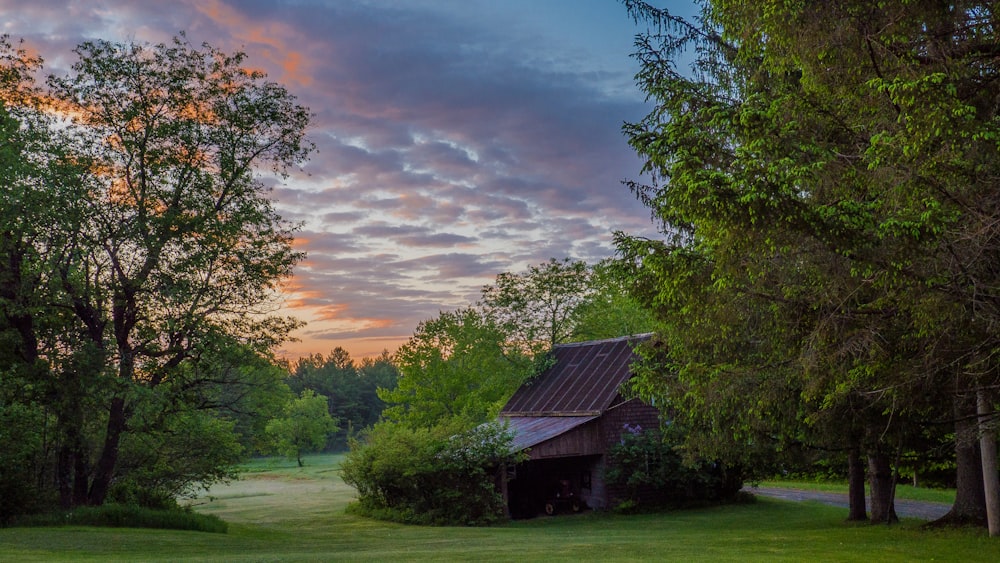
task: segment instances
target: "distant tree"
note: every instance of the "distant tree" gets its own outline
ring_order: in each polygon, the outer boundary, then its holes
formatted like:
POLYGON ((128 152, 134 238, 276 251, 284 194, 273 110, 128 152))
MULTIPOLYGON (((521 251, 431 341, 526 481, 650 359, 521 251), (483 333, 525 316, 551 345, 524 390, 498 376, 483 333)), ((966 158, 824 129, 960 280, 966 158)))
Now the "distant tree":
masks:
MULTIPOLYGON (((399 376, 399 372, 393 361, 392 357, 386 349, 380 355, 373 357, 367 357, 363 359, 359 368, 362 379, 375 388, 394 388, 399 376)), ((376 404, 370 405, 369 412, 376 413, 380 413, 384 405, 376 395, 375 397, 376 404)))
POLYGON ((584 261, 573 261, 567 258, 560 261, 552 259, 545 263, 530 267, 523 273, 504 272, 498 275, 494 284, 482 288, 481 308, 497 322, 507 335, 508 340, 533 353, 546 350, 552 346, 570 340, 573 334, 576 322, 575 316, 577 308, 586 298, 590 290, 590 270, 584 261))
POLYGON ((294 393, 308 389, 327 397, 330 415, 339 421, 340 427, 330 444, 332 448, 345 449, 350 435, 372 425, 379 419, 385 404, 377 395, 378 387, 392 388, 396 384, 397 372, 387 351, 377 358, 366 358, 357 366, 345 349, 338 347, 326 357, 316 354, 301 358, 292 367, 288 383, 294 393))
POLYGON ((378 394, 378 389, 392 389, 396 387, 399 377, 399 370, 392 357, 386 349, 380 355, 373 357, 367 357, 363 359, 358 369, 360 377, 363 383, 363 393, 361 397, 364 415, 359 423, 354 424, 354 431, 359 431, 363 427, 369 427, 380 419, 387 405, 378 394))
POLYGON ((283 415, 267 423, 266 432, 273 438, 275 450, 286 457, 297 460, 299 467, 303 467, 302 454, 322 450, 325 446, 328 438, 337 428, 337 422, 329 415, 326 397, 316 394, 310 390, 304 390, 300 396, 289 403, 283 415))
POLYGON ((320 354, 312 354, 299 359, 292 367, 288 383, 293 392, 299 393, 306 388, 331 398, 339 392, 343 392, 342 388, 345 381, 349 381, 357 378, 357 369, 347 350, 341 347, 336 347, 326 358, 320 354))

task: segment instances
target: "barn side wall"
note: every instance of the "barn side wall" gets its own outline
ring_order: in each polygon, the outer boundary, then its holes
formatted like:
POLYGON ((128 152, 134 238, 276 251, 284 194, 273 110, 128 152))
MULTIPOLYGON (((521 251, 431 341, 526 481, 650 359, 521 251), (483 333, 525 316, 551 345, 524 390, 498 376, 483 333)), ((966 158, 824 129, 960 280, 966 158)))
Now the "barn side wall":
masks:
MULTIPOLYGON (((611 463, 610 454, 611 449, 621 441, 623 433, 628 432, 626 425, 631 428, 652 429, 660 428, 660 411, 638 399, 631 399, 620 403, 608 410, 600 419, 600 431, 603 448, 606 453, 603 460, 603 465, 607 466, 611 463)), ((604 477, 607 467, 600 474, 601 482, 598 486, 604 490, 604 494, 608 507, 613 507, 628 499, 628 494, 623 486, 616 486, 606 483, 604 477)), ((649 491, 644 493, 640 491, 646 497, 655 496, 655 492, 649 491)))
POLYGON ((531 447, 529 451, 529 458, 533 460, 562 457, 582 456, 600 454, 605 453, 599 425, 595 421, 591 421, 549 440, 531 447))

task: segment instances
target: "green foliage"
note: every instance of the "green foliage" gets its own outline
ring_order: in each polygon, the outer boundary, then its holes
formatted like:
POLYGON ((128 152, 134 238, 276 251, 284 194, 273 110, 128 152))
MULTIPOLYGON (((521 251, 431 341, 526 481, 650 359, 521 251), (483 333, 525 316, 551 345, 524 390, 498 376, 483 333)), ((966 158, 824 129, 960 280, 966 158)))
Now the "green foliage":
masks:
POLYGON ((952 399, 978 385, 996 385, 995 328, 1000 310, 981 292, 997 283, 998 156, 996 130, 1000 113, 995 77, 1000 76, 992 3, 959 3, 946 10, 931 1, 900 4, 709 1, 697 22, 688 22, 641 1, 624 0, 632 17, 652 25, 637 38, 638 83, 655 107, 645 118, 624 127, 650 181, 628 184, 662 225, 663 241, 619 235, 618 246, 636 298, 656 313, 661 335, 647 350, 635 390, 673 413, 688 431, 686 452, 764 468, 790 449, 806 443, 830 451, 912 451, 923 457, 939 446, 947 430, 928 421, 953 419, 952 399))
POLYGON ((122 469, 122 477, 116 480, 109 492, 109 498, 116 502, 154 508, 169 508, 177 497, 190 496, 214 483, 235 478, 235 465, 246 456, 232 421, 222 419, 208 411, 186 411, 167 415, 155 415, 149 412, 137 413, 133 420, 137 430, 128 433, 122 438, 119 464, 122 469))
POLYGON ((329 437, 337 428, 337 421, 330 416, 326 397, 307 389, 301 392, 300 396, 289 403, 283 416, 272 420, 267 424, 266 431, 273 441, 275 450, 289 458, 296 459, 299 465, 302 465, 302 453, 320 451, 325 447, 329 437))
POLYGON ((626 425, 620 442, 610 449, 607 476, 608 484, 624 486, 629 495, 627 507, 631 510, 663 506, 677 506, 699 501, 729 500, 736 496, 743 484, 741 472, 718 461, 686 461, 678 449, 683 441, 683 436, 670 425, 665 433, 655 429, 644 429, 626 425))
POLYGON ((407 523, 439 525, 490 525, 501 521, 505 518, 501 496, 495 482, 501 476, 500 469, 504 463, 516 463, 519 459, 511 450, 512 435, 503 425, 494 422, 467 429, 459 419, 427 428, 412 428, 401 424, 379 423, 365 435, 365 443, 355 442, 341 468, 344 481, 357 488, 359 498, 356 510, 368 516, 407 523))
POLYGON ((77 507, 71 510, 39 514, 20 518, 14 522, 14 526, 27 527, 79 526, 146 528, 195 531, 225 534, 228 530, 228 525, 218 517, 175 508, 171 510, 153 509, 132 505, 113 503, 108 503, 101 506, 87 507, 77 507))
POLYGON ((589 287, 584 299, 577 305, 573 313, 574 326, 570 341, 582 341, 606 339, 652 332, 656 327, 656 320, 652 311, 644 306, 629 292, 630 280, 613 261, 607 260, 593 266, 590 270, 588 283, 589 287))
POLYGON ((30 512, 44 506, 46 499, 38 498, 43 494, 38 487, 32 486, 36 477, 37 467, 43 455, 44 441, 43 433, 46 426, 45 414, 37 406, 6 402, 0 394, 0 500, 0 525, 4 524, 15 515, 30 512))
MULTIPOLYGON (((484 472, 485 466, 495 468, 505 453, 497 444, 498 436, 483 436, 507 400, 527 379, 546 368, 551 358, 545 353, 552 344, 576 338, 615 337, 648 328, 651 318, 624 289, 625 281, 607 263, 592 271, 584 262, 551 260, 522 274, 500 273, 495 285, 484 287, 480 305, 443 313, 419 325, 413 336, 393 357, 400 374, 393 388, 378 388, 378 395, 387 405, 382 420, 367 435, 366 443, 356 442, 345 466, 345 479, 359 488, 360 502, 354 509, 370 516, 408 522, 486 524, 502 516, 493 476, 484 472), (457 453, 460 440, 470 441, 457 453)), ((319 364, 319 357, 306 364, 319 364)))
POLYGON ((330 415, 339 422, 339 428, 329 443, 332 448, 338 450, 346 450, 349 438, 355 433, 374 424, 379 418, 386 405, 377 394, 377 388, 393 389, 396 385, 398 372, 387 351, 375 358, 366 358, 357 366, 346 350, 338 347, 326 357, 316 354, 301 358, 292 366, 288 384, 295 394, 307 389, 327 398, 330 415))
POLYGON ((399 378, 394 389, 378 389, 378 396, 389 405, 382 414, 386 419, 416 428, 433 426, 440 421, 458 417, 472 425, 494 418, 507 400, 526 379, 535 373, 535 358, 509 346, 505 331, 490 315, 472 307, 451 312, 441 312, 438 318, 422 322, 413 335, 395 354, 395 363, 399 370, 399 378))
MULTIPOLYGON (((298 321, 270 315, 279 285, 302 255, 291 248, 293 227, 276 214, 258 170, 265 165, 280 176, 304 159, 312 147, 303 137, 309 114, 285 89, 245 66, 243 53, 228 54, 206 45, 195 47, 182 36, 169 44, 149 45, 89 41, 76 48, 77 59, 66 74, 50 77, 43 88, 33 82, 41 62, 0 40, 0 204, 0 408, 6 413, 26 411, 35 431, 17 434, 29 446, 44 431, 44 446, 30 455, 31 476, 11 499, 29 496, 66 505, 100 504, 112 493, 129 498, 146 488, 151 499, 190 490, 192 485, 227 478, 228 468, 262 431, 259 414, 267 415, 282 392, 269 350, 286 338, 298 321), (46 111, 55 104, 66 111, 57 117, 46 111)), ((26 453, 12 447, 11 461, 26 453)))
POLYGON ((482 288, 482 303, 487 315, 493 317, 506 333, 509 340, 524 351, 535 352, 549 349, 553 345, 567 341, 573 335, 575 310, 589 293, 589 270, 585 262, 566 259, 559 261, 553 258, 546 263, 529 267, 527 271, 519 274, 507 272, 498 275, 495 284, 482 288))

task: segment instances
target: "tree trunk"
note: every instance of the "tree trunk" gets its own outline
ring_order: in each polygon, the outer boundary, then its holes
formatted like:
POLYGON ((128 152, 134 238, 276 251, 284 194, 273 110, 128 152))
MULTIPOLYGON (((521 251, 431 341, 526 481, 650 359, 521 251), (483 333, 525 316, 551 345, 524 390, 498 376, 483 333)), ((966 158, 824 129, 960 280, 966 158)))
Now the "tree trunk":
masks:
POLYGON ((29 312, 28 302, 36 284, 27 280, 23 269, 26 247, 21 235, 8 230, 0 234, 0 246, 4 249, 6 260, 0 262, 0 297, 15 306, 4 311, 4 316, 8 325, 16 330, 20 337, 20 342, 15 344, 14 351, 28 366, 33 365, 38 358, 39 345, 34 324, 34 318, 29 312))
POLYGON ((848 456, 849 512, 847 521, 867 521, 868 517, 866 509, 865 478, 864 464, 859 451, 857 448, 850 448, 848 456))
POLYGON ((58 437, 59 443, 56 472, 61 506, 65 508, 87 504, 87 492, 88 478, 86 466, 87 452, 83 437, 84 419, 82 406, 80 400, 84 393, 77 375, 72 372, 65 372, 58 380, 58 392, 61 397, 56 406, 58 413, 58 437))
POLYGON ((956 496, 950 511, 945 515, 931 524, 935 526, 971 525, 986 526, 986 506, 981 459, 978 440, 978 426, 972 417, 977 410, 971 395, 960 395, 954 397, 956 472, 956 496))
POLYGON ((127 418, 125 410, 125 400, 121 398, 114 398, 111 404, 104 445, 100 458, 97 463, 88 501, 92 505, 103 505, 113 479, 118 459, 121 436, 125 429, 127 418))
POLYGON ((81 439, 75 450, 73 492, 73 500, 75 505, 80 506, 87 504, 88 498, 88 453, 81 439))
POLYGON ((62 435, 63 442, 59 449, 56 472, 60 503, 63 508, 85 505, 88 501, 87 487, 88 483, 86 451, 79 428, 72 428, 62 435))
POLYGON ((60 506, 67 509, 73 507, 73 492, 71 472, 72 461, 71 450, 68 443, 64 443, 59 446, 58 451, 56 467, 56 478, 60 502, 60 506))
POLYGON ((977 392, 977 408, 979 419, 980 446, 982 461, 982 468, 989 534, 992 537, 1000 536, 1000 477, 997 466, 997 448, 995 432, 992 421, 988 419, 993 414, 992 405, 986 390, 981 388, 977 392))
POLYGON ((871 501, 871 522, 890 524, 898 522, 898 518, 894 506, 894 497, 893 474, 889 456, 881 452, 873 452, 868 455, 869 477, 871 501))

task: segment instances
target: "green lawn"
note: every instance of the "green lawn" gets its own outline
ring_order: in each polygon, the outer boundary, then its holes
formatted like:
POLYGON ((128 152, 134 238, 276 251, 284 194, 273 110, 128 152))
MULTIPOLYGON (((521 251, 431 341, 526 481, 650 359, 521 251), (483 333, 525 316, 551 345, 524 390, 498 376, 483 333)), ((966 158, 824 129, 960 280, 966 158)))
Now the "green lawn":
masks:
POLYGON ((213 490, 210 496, 196 500, 197 510, 218 515, 230 522, 229 534, 73 527, 0 529, 0 561, 417 561, 636 561, 1000 561, 1000 543, 977 531, 923 531, 916 520, 892 527, 844 524, 844 510, 813 503, 796 504, 767 499, 751 504, 653 515, 623 516, 595 513, 520 521, 496 528, 437 528, 394 525, 348 515, 343 511, 354 492, 339 479, 336 456, 313 456, 301 470, 294 463, 259 461, 248 465, 244 480, 213 490))

